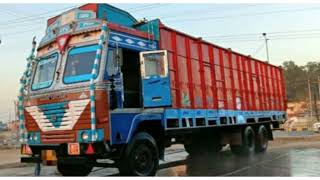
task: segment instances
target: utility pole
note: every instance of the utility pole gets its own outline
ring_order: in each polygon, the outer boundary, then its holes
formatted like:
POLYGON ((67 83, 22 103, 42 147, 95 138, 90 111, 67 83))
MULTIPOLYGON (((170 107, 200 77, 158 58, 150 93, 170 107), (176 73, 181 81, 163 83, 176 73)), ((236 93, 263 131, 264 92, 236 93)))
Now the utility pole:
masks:
POLYGON ((264 36, 266 45, 266 49, 267 59, 268 64, 269 62, 269 55, 268 42, 269 38, 268 40, 267 35, 266 33, 261 34, 264 36))
POLYGON ((310 119, 312 122, 312 115, 313 117, 312 110, 312 102, 311 87, 311 83, 309 78, 308 80, 308 86, 309 96, 309 100, 310 114, 310 119))

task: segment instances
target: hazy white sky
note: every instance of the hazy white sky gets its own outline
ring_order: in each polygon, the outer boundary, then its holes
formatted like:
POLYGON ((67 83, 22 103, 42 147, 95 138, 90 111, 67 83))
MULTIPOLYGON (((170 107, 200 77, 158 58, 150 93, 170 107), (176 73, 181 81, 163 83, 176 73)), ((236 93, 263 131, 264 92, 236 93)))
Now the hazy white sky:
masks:
MULTIPOLYGON (((198 36, 222 46, 231 48, 245 54, 250 54, 260 59, 265 60, 266 56, 262 33, 266 32, 270 38, 269 42, 270 58, 272 64, 281 65, 284 60, 292 60, 301 66, 308 61, 319 61, 319 55, 320 26, 318 22, 320 18, 320 4, 279 4, 275 5, 269 4, 162 4, 113 4, 114 6, 128 10, 134 16, 138 19, 145 17, 148 19, 160 18, 164 24, 193 35, 198 36)), ((39 41, 45 33, 46 19, 58 14, 67 8, 75 6, 75 4, 0 4, 0 34, 2 42, 0 45, 0 54, 2 65, 0 65, 1 84, 0 91, 0 120, 8 120, 11 111, 13 118, 13 100, 17 96, 19 85, 19 81, 26 64, 26 58, 30 51, 32 37, 36 36, 39 41)))

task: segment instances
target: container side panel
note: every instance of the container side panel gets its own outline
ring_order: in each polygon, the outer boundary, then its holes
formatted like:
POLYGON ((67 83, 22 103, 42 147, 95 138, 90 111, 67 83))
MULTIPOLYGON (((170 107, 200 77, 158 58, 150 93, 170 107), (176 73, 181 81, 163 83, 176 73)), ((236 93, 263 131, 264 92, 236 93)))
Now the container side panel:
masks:
POLYGON ((249 57, 247 58, 248 62, 247 60, 248 74, 248 79, 250 86, 250 92, 249 90, 251 97, 251 109, 249 110, 256 110, 256 103, 255 88, 256 80, 254 76, 253 75, 252 65, 252 61, 251 57, 249 57))
POLYGON ((271 90, 269 78, 270 78, 270 74, 268 72, 268 65, 265 64, 264 66, 264 70, 266 78, 265 77, 266 85, 266 98, 267 110, 272 110, 271 101, 271 90))
POLYGON ((180 35, 176 35, 177 49, 177 54, 180 56, 186 57, 186 50, 185 39, 188 39, 186 38, 185 37, 180 35))
POLYGON ((210 61, 209 48, 211 47, 202 43, 202 47, 203 61, 204 70, 205 86, 205 96, 208 110, 209 109, 214 109, 214 97, 212 89, 214 88, 212 83, 213 79, 212 68, 213 67, 210 61))
POLYGON ((191 61, 192 70, 191 72, 193 79, 194 98, 195 102, 195 108, 202 108, 202 102, 203 104, 202 97, 201 81, 200 74, 200 65, 198 60, 192 58, 191 61))
POLYGON ((233 59, 235 59, 235 58, 234 54, 230 50, 228 54, 228 57, 230 66, 229 70, 230 69, 231 88, 231 94, 232 96, 231 101, 231 105, 230 109, 236 109, 236 94, 235 81, 238 81, 234 79, 237 78, 236 71, 233 69, 236 67, 234 63, 233 64, 233 59))
POLYGON ((276 110, 277 109, 276 106, 276 102, 275 104, 276 99, 275 96, 276 98, 275 94, 276 90, 275 86, 276 87, 274 79, 274 74, 273 69, 270 65, 269 67, 270 75, 270 80, 272 88, 271 97, 273 98, 271 99, 272 105, 272 110, 276 110))
POLYGON ((217 109, 218 108, 217 93, 216 79, 215 68, 215 61, 218 61, 218 59, 215 59, 213 58, 217 56, 214 56, 214 48, 211 46, 209 46, 209 50, 208 48, 210 61, 211 70, 211 74, 212 80, 211 78, 212 89, 213 101, 213 105, 214 109, 217 109))
POLYGON ((263 110, 262 99, 261 87, 260 82, 261 84, 261 78, 260 74, 259 65, 258 61, 252 61, 254 62, 254 66, 256 78, 256 86, 257 88, 255 92, 257 99, 256 98, 257 102, 257 110, 263 110))
POLYGON ((246 61, 246 57, 242 56, 240 56, 240 65, 242 68, 242 73, 243 85, 244 99, 243 104, 245 108, 245 110, 250 110, 250 102, 249 87, 247 74, 246 61))
POLYGON ((188 77, 188 70, 186 54, 185 37, 181 35, 177 34, 176 35, 177 52, 178 56, 177 60, 178 70, 178 77, 179 87, 181 87, 177 90, 180 91, 181 97, 181 107, 186 108, 191 108, 191 101, 189 83, 190 83, 188 77))
POLYGON ((267 64, 263 63, 260 63, 260 67, 262 79, 262 86, 263 100, 264 110, 268 110, 267 97, 266 91, 267 93, 266 86, 267 88, 266 81, 266 75, 264 66, 267 64))
POLYGON ((172 101, 172 105, 173 107, 177 107, 177 92, 176 78, 175 59, 175 55, 173 49, 174 41, 173 43, 171 32, 165 30, 161 30, 160 33, 160 45, 161 49, 165 49, 168 50, 168 62, 169 66, 170 82, 171 93, 172 101))
POLYGON ((190 52, 189 56, 190 60, 190 64, 191 66, 189 72, 188 70, 188 75, 192 77, 192 82, 190 82, 190 89, 194 90, 193 91, 193 96, 192 98, 194 102, 193 101, 194 108, 202 108, 202 103, 203 103, 201 86, 200 71, 200 66, 198 48, 198 42, 190 38, 188 38, 189 52, 190 52))
POLYGON ((239 97, 239 101, 237 101, 237 106, 238 108, 236 109, 245 110, 246 110, 246 108, 244 104, 244 98, 245 100, 244 95, 245 97, 244 89, 243 72, 243 70, 240 62, 241 58, 239 55, 236 55, 236 61, 237 73, 238 79, 236 87, 238 86, 239 88, 239 93, 240 91, 239 97), (240 105, 240 109, 239 107, 240 105))
POLYGON ((186 71, 187 69, 187 59, 183 56, 178 56, 177 63, 178 67, 179 67, 178 71, 179 81, 179 87, 181 87, 177 90, 180 91, 181 97, 181 107, 186 108, 190 108, 191 106, 189 89, 188 80, 188 71, 186 71))
POLYGON ((285 110, 286 102, 282 69, 264 62, 253 59, 249 56, 245 56, 231 51, 231 49, 224 49, 198 39, 162 26, 160 26, 160 35, 161 49, 168 49, 169 66, 172 100, 173 107, 177 108, 206 109, 220 109, 258 111, 275 110, 285 110))
POLYGON ((220 80, 221 85, 219 87, 221 86, 220 90, 222 91, 222 97, 221 95, 222 99, 220 101, 219 99, 219 104, 221 104, 222 106, 219 105, 219 108, 222 108, 227 109, 228 105, 227 107, 227 91, 225 79, 226 79, 225 76, 224 59, 225 59, 224 57, 225 51, 221 49, 219 49, 219 60, 220 66, 221 78, 221 82, 220 80))
POLYGON ((272 79, 274 86, 274 98, 275 110, 279 109, 278 98, 278 85, 276 76, 276 72, 274 67, 271 67, 272 75, 272 79))
MULTIPOLYGON (((195 108, 194 94, 193 79, 192 73, 188 73, 188 86, 190 94, 190 96, 191 108, 195 108)), ((187 70, 188 72, 192 72, 191 58, 190 45, 189 38, 185 38, 186 54, 187 61, 187 65, 188 69, 187 70)))
POLYGON ((207 107, 206 89, 205 77, 204 66, 203 55, 201 42, 200 40, 196 43, 198 43, 198 52, 199 64, 200 68, 199 71, 200 77, 201 89, 202 101, 201 108, 202 108, 206 109, 207 107))
POLYGON ((175 32, 171 32, 171 41, 172 45, 173 59, 173 65, 175 84, 174 90, 175 92, 175 97, 176 97, 175 101, 176 101, 175 103, 178 108, 181 107, 181 92, 180 88, 179 77, 178 72, 179 74, 178 62, 177 45, 176 38, 176 34, 175 32))
POLYGON ((177 95, 176 89, 177 91, 176 86, 177 86, 176 84, 177 82, 175 78, 175 72, 173 60, 174 61, 173 55, 174 56, 172 52, 168 52, 169 69, 170 75, 170 83, 171 91, 172 101, 172 105, 173 107, 177 107, 177 100, 176 93, 177 95))

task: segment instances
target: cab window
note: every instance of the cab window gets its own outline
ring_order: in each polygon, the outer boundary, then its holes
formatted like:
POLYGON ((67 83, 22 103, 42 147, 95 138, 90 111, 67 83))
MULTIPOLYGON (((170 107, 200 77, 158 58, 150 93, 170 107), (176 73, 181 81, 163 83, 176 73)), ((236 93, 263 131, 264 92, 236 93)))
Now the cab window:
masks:
POLYGON ((50 87, 53 81, 56 67, 58 56, 58 55, 59 54, 55 53, 51 55, 40 59, 37 64, 31 88, 33 90, 37 90, 46 88, 50 87))
POLYGON ((91 45, 89 46, 79 47, 71 49, 68 54, 65 70, 63 81, 68 84, 70 83, 74 83, 86 81, 89 81, 91 77, 91 74, 95 59, 96 53, 97 48, 98 50, 98 45, 91 45))

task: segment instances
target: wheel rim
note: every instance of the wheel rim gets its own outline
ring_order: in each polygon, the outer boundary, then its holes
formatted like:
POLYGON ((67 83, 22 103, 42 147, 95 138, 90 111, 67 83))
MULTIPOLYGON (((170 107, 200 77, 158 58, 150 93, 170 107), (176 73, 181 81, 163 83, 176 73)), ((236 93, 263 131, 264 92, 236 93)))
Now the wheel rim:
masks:
POLYGON ((154 159, 153 154, 149 148, 149 147, 143 144, 142 144, 138 146, 133 153, 133 163, 134 171, 139 175, 149 175, 152 170, 154 165, 153 161, 154 159))

